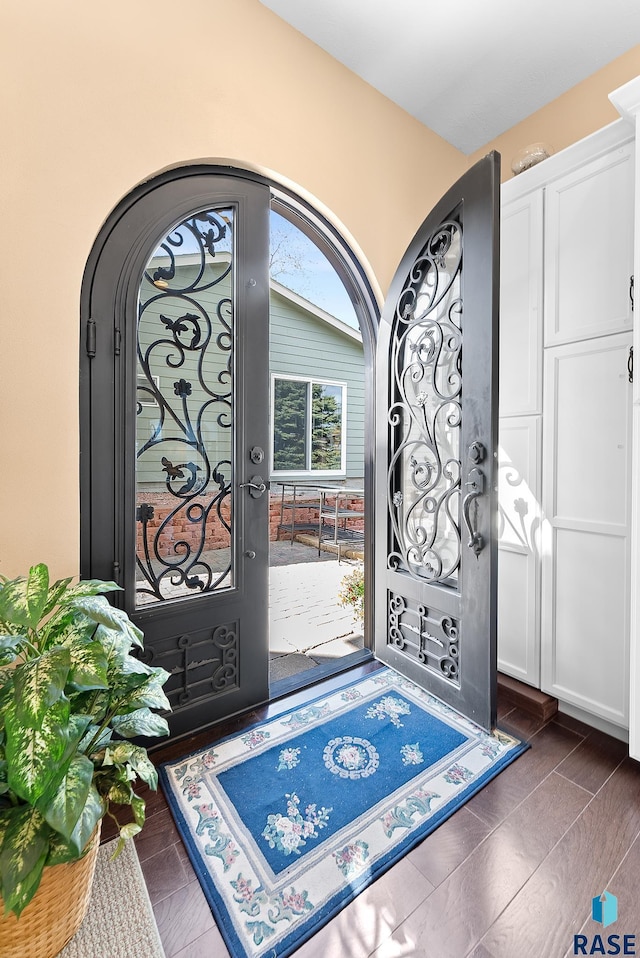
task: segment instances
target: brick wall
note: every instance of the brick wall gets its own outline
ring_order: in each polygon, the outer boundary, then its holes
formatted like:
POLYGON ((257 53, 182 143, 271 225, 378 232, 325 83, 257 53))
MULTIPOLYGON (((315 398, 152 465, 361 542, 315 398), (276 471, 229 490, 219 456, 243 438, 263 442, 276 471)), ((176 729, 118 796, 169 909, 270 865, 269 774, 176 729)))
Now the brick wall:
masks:
MULTIPOLYGON (((288 538, 287 527, 293 521, 297 524, 309 524, 311 533, 317 528, 318 510, 306 508, 296 509, 294 517, 291 509, 284 509, 284 529, 280 529, 281 519, 281 493, 271 493, 269 497, 269 537, 271 541, 288 538)), ((167 555, 177 542, 185 541, 195 550, 200 549, 201 521, 190 522, 185 510, 181 510, 160 534, 159 547, 161 554, 167 555)), ((149 539, 153 539, 166 518, 176 508, 176 499, 167 492, 149 492, 138 493, 138 506, 153 507, 153 516, 147 520, 149 539)), ((229 547, 229 536, 219 518, 214 505, 207 519, 205 549, 211 550, 229 547)), ((205 495, 195 500, 190 507, 191 514, 199 520, 201 514, 200 507, 206 509, 214 497, 205 495)), ((137 521, 137 551, 143 552, 143 521, 137 521)), ((230 522, 230 496, 222 502, 221 513, 226 522, 230 522)), ((341 505, 361 511, 362 499, 342 500, 341 505)), ((363 526, 363 519, 349 521, 349 528, 361 530, 363 526)), ((332 507, 334 500, 328 496, 327 505, 332 507)), ((287 502, 293 501, 286 497, 287 502)))

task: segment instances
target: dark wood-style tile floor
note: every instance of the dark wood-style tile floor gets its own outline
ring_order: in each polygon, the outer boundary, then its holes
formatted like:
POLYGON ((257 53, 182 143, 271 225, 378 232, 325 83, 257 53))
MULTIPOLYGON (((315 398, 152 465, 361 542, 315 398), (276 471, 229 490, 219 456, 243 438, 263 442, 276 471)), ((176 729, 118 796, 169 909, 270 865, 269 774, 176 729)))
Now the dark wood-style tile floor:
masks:
MULTIPOLYGON (((631 759, 624 744, 561 714, 544 723, 505 702, 499 709, 499 726, 529 739, 532 747, 414 850, 365 891, 296 952, 297 958, 409 958, 563 958, 573 954, 573 934, 603 932, 590 917, 591 899, 606 888, 618 897, 619 919, 613 931, 637 935, 637 949, 640 954, 640 765, 631 759)), ((162 793, 147 793, 147 823, 136 844, 167 958, 227 958, 227 953, 162 793)), ((239 728, 284 709, 285 703, 274 703, 194 738, 162 749, 153 755, 158 762, 181 756, 239 728)), ((330 683, 287 700, 286 707, 300 704, 330 683)))

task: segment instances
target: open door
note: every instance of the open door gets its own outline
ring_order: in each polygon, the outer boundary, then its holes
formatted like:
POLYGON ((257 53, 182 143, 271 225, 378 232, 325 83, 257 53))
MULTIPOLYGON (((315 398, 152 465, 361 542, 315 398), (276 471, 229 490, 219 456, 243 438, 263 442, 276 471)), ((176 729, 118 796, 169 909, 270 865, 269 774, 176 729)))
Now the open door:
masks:
POLYGON ((377 657, 486 729, 494 727, 496 714, 497 516, 498 316, 499 280, 499 154, 492 153, 480 161, 452 187, 429 214, 410 245, 393 280, 381 321, 376 362, 375 627, 377 657))

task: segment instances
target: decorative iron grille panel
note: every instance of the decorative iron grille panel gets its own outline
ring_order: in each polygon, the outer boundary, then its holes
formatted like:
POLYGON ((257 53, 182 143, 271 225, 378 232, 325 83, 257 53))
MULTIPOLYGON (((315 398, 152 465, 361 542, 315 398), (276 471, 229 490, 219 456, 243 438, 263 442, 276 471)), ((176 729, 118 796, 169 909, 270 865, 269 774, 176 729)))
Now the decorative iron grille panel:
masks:
POLYGON ((460 218, 454 215, 434 230, 412 267, 397 302, 391 341, 391 388, 388 418, 389 426, 388 504, 391 539, 388 552, 389 569, 404 571, 417 580, 456 583, 460 562, 459 506, 461 479, 462 375, 462 310, 461 277, 463 238, 460 218))
POLYGON ((394 592, 388 591, 388 644, 396 648, 409 658, 419 662, 441 677, 448 680, 455 686, 459 686, 460 634, 459 621, 452 616, 443 614, 394 592))
POLYGON ((206 210, 185 219, 164 237, 148 263, 140 285, 137 336, 136 498, 137 541, 136 546, 136 603, 140 605, 233 587, 233 544, 230 496, 233 476, 234 375, 233 242, 234 210, 206 210))
POLYGON ((154 646, 146 645, 140 656, 146 663, 166 669, 170 674, 165 691, 173 709, 191 705, 200 700, 210 699, 211 695, 239 687, 239 659, 238 622, 218 626, 213 630, 204 630, 191 634, 184 634, 172 640, 170 647, 163 649, 159 642, 154 646))

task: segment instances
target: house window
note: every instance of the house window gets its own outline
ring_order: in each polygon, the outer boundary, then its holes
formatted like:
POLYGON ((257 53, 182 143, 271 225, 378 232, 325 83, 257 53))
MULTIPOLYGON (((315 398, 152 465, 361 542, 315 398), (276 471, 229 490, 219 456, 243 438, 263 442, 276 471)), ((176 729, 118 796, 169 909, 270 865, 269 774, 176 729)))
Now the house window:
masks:
POLYGON ((156 375, 150 375, 148 376, 143 373, 137 373, 136 384, 136 400, 140 407, 158 407, 157 396, 160 391, 160 377, 156 375))
POLYGON ((346 384, 320 381, 300 378, 273 377, 273 469, 274 473, 340 474, 345 472, 345 440, 346 384))

